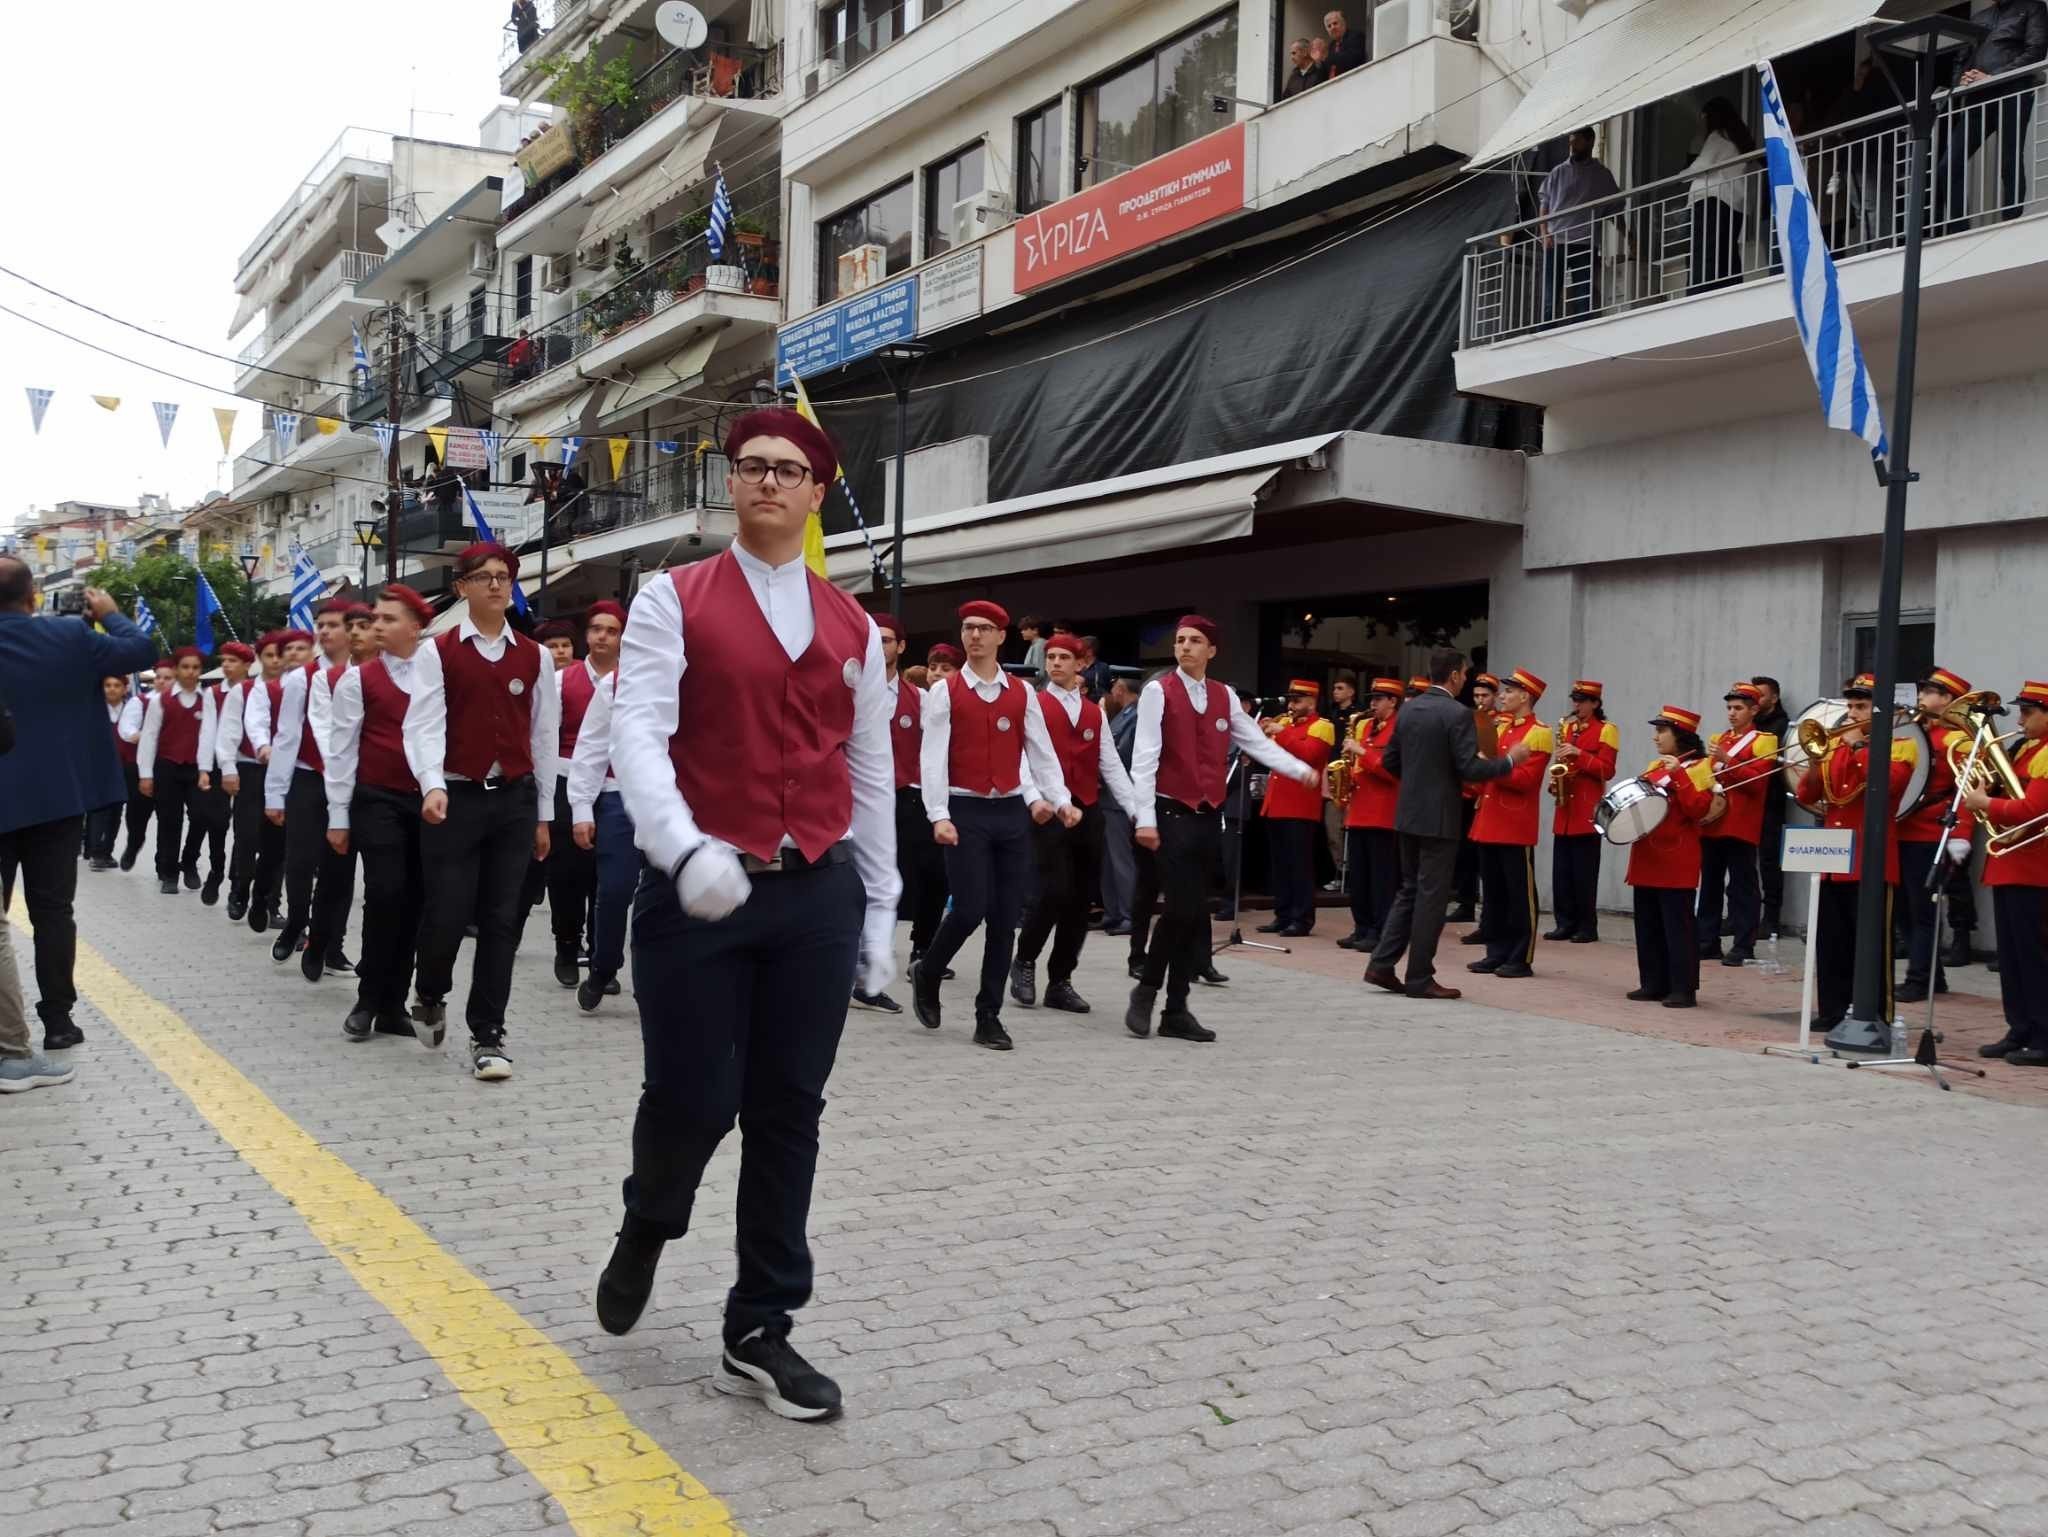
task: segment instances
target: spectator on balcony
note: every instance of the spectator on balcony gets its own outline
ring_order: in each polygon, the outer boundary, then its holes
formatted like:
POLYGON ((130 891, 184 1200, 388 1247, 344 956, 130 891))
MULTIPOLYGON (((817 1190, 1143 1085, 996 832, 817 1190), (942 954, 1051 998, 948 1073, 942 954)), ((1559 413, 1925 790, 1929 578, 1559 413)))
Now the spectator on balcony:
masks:
POLYGON ((427 485, 438 523, 445 525, 451 517, 457 517, 463 484, 458 474, 444 462, 435 466, 427 485))
POLYGON ((542 35, 537 8, 535 0, 513 0, 510 11, 510 25, 516 36, 516 44, 519 52, 524 53, 536 44, 542 35))
POLYGON ((1696 292, 1735 284, 1743 272, 1742 249, 1748 169, 1734 164, 1756 148, 1751 133, 1728 98, 1715 95, 1701 108, 1704 139, 1700 152, 1681 174, 1689 176, 1690 252, 1689 291, 1696 292))
POLYGON ((1318 36, 1310 40, 1309 46, 1310 56, 1310 66, 1318 83, 1331 78, 1329 45, 1326 38, 1318 36))
POLYGON ((517 337, 509 346, 504 359, 509 375, 509 382, 516 384, 531 376, 534 370, 534 363, 536 350, 528 328, 522 326, 517 337))
POLYGON ((1290 46, 1289 58, 1291 67, 1282 86, 1280 98, 1287 101, 1327 79, 1327 62, 1319 68, 1314 62, 1311 39, 1302 38, 1294 41, 1290 46))
POLYGON ((1596 312, 1600 302, 1600 237, 1605 219, 1620 216, 1619 206, 1610 207, 1596 214, 1587 206, 1617 195, 1620 189, 1609 169, 1593 155, 1596 131, 1588 125, 1568 135, 1568 158, 1547 174, 1539 197, 1540 239, 1544 252, 1545 320, 1567 319, 1596 312))
POLYGON ((1941 221, 1932 233, 1943 234, 1965 227, 1973 213, 1989 211, 1989 168, 1979 173, 1974 194, 1968 173, 1970 159, 1994 133, 1998 143, 1998 211, 2001 221, 2019 217, 2026 199, 2026 160, 2032 152, 2031 121, 2039 75, 2002 80, 1982 90, 1993 78, 2048 60, 2048 4, 2041 0, 1995 0, 1991 8, 1977 12, 1975 19, 1988 28, 1982 40, 1958 62, 1937 177, 1941 221))
POLYGON ((1333 10, 1324 16, 1324 26, 1329 39, 1329 62, 1331 78, 1364 65, 1370 58, 1369 40, 1364 32, 1352 32, 1342 11, 1333 10))

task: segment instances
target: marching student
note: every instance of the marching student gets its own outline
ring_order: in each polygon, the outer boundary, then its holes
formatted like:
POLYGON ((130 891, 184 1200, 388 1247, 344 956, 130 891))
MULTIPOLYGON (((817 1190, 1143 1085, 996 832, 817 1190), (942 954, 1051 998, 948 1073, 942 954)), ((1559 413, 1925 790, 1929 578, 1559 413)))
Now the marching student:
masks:
POLYGON ((1046 641, 1042 657, 1048 684, 1040 694, 1041 713, 1068 791, 1081 816, 1075 825, 1055 820, 1033 826, 1032 835, 1037 883, 1019 934, 1010 980, 1011 997, 1026 1007, 1038 1006, 1035 963, 1049 936, 1053 942, 1043 1003, 1048 1009, 1085 1014, 1091 1011, 1070 982, 1085 939, 1092 896, 1099 889, 1104 837, 1100 792, 1106 784, 1111 800, 1133 819, 1137 809, 1128 774, 1119 757, 1100 706, 1082 693, 1082 641, 1069 632, 1055 632, 1046 641))
POLYGON ((636 596, 627 625, 610 728, 612 765, 648 867, 636 899, 633 960, 646 1061, 618 1242, 597 1287, 597 1318, 610 1333, 627 1333, 642 1315, 664 1244, 687 1233, 706 1163, 737 1120, 742 1132, 735 1217, 739 1276, 726 1297, 719 1390, 756 1397, 785 1418, 823 1421, 841 1412, 841 1391, 789 1344, 793 1314, 810 1299, 813 1272, 807 1229, 824 1095, 854 987, 880 994, 892 978, 897 898, 888 686, 877 626, 850 598, 804 566, 803 527, 833 479, 837 460, 825 433, 791 410, 771 408, 742 414, 725 440, 739 535, 724 553, 659 575, 636 596))
POLYGON ((581 728, 595 692, 616 667, 619 639, 627 617, 624 608, 613 600, 599 600, 586 611, 584 626, 586 657, 579 662, 573 656, 573 626, 570 661, 556 670, 561 712, 549 855, 544 866, 554 945, 554 977, 561 986, 574 989, 579 983, 585 921, 596 893, 596 860, 592 849, 579 845, 573 836, 574 821, 569 795, 569 770, 581 728))
MULTIPOLYGON (((1921 800, 1909 810, 1899 829, 1901 898, 1910 939, 1904 981, 1896 990, 1896 1002, 1923 1002, 1931 991, 1947 992, 1946 974, 1935 948, 1937 918, 1935 893, 1927 891, 1927 882, 1944 839, 1942 819, 1955 793, 1955 775, 1947 755, 1950 744, 1961 738, 1960 751, 1967 757, 1970 735, 1937 719, 1971 689, 1969 683, 1951 670, 1935 666, 1919 683, 1917 703, 1928 721, 1925 727, 1932 751, 1929 776, 1921 800)), ((1958 836, 1970 836, 1968 823, 1958 823, 1958 836)))
POLYGON ((195 866, 182 863, 180 842, 186 816, 194 813, 198 794, 210 786, 213 765, 212 742, 217 727, 211 694, 199 685, 205 657, 196 647, 187 646, 174 651, 172 684, 151 695, 137 746, 138 788, 155 801, 157 824, 156 869, 162 894, 177 895, 181 874, 186 889, 198 889, 201 883, 195 866))
MULTIPOLYGON (((895 776, 896 853, 902 893, 900 914, 910 921, 910 961, 914 967, 928 948, 942 918, 947 892, 943 850, 932 837, 921 790, 922 692, 901 674, 899 665, 908 642, 900 619, 892 615, 875 616, 888 680, 894 698, 890 734, 895 776)), ((868 995, 856 986, 851 997, 854 1007, 898 1015, 902 1009, 887 993, 868 995)))
POLYGON ((617 677, 615 665, 595 688, 579 730, 567 774, 572 838, 578 848, 594 855, 596 890, 591 926, 589 971, 577 985, 577 1003, 586 1012, 596 1011, 604 997, 620 993, 618 977, 624 966, 628 916, 641 864, 611 761, 610 735, 617 677))
POLYGON ((224 691, 216 744, 216 758, 223 788, 232 799, 233 842, 228 865, 228 920, 237 923, 246 917, 259 848, 269 824, 263 814, 263 780, 271 724, 274 681, 282 668, 281 642, 277 632, 261 636, 252 653, 261 672, 245 672, 235 686, 224 691))
POLYGON ((437 1050, 445 1038, 446 1000, 459 947, 472 921, 478 933, 466 1010, 473 1076, 482 1082, 509 1079, 513 1063, 504 1046, 505 1018, 519 933, 521 888, 530 860, 549 857, 560 708, 554 666, 540 645, 520 637, 508 622, 518 557, 495 543, 475 543, 457 557, 453 577, 468 606, 468 617, 416 653, 405 733, 407 758, 423 794, 421 843, 427 904, 418 942, 416 1032, 423 1045, 437 1050))
POLYGON ((1528 754, 1510 774, 1483 782, 1468 839, 1477 848, 1483 894, 1486 955, 1467 966, 1470 972, 1517 978, 1532 975, 1536 933, 1537 899, 1533 860, 1541 819, 1543 787, 1556 737, 1531 712, 1547 685, 1527 669, 1517 669, 1502 680, 1495 699, 1501 718, 1497 734, 1498 755, 1522 745, 1528 754))
MULTIPOLYGON (((575 627, 568 619, 559 618, 540 623, 532 630, 532 639, 543 648, 548 668, 555 678, 558 701, 564 675, 577 664, 574 645, 575 627)), ((530 858, 522 882, 518 906, 518 924, 514 942, 515 951, 523 942, 525 927, 532 913, 549 895, 551 864, 537 856, 530 858)), ((572 955, 565 969, 558 945, 554 972, 559 985, 574 988, 578 956, 572 955)), ((557 808, 544 806, 550 817, 550 852, 557 852, 566 835, 554 814, 557 808)), ((555 755, 558 791, 566 772, 566 760, 559 754, 555 755)), ((579 934, 583 917, 579 914, 577 921, 579 934)))
POLYGON ((1700 828, 1702 860, 1696 930, 1700 960, 1715 959, 1732 968, 1753 960, 1763 903, 1758 856, 1768 801, 1778 795, 1778 737, 1755 726, 1762 690, 1751 682, 1737 681, 1724 697, 1730 727, 1714 735, 1708 749, 1716 781, 1715 798, 1719 809, 1706 815, 1700 828), (1724 957, 1720 943, 1724 889, 1735 942, 1724 957))
POLYGON ((1346 866, 1353 923, 1352 932, 1338 942, 1339 947, 1369 954, 1378 946, 1380 930, 1393 903, 1400 881, 1399 845, 1395 825, 1400 780, 1385 765, 1385 752, 1392 740, 1406 692, 1399 678, 1373 678, 1369 693, 1369 713, 1358 720, 1344 750, 1353 767, 1353 792, 1345 811, 1347 850, 1346 866))
POLYGON ((208 686, 214 729, 212 756, 217 769, 208 788, 199 794, 193 822, 187 833, 185 865, 195 869, 202 837, 209 853, 208 871, 200 891, 203 905, 216 905, 227 870, 227 836, 232 814, 234 791, 228 787, 231 779, 237 783, 239 733, 231 737, 223 731, 229 694, 237 695, 237 705, 255 658, 254 648, 233 640, 216 649, 222 680, 208 686))
POLYGON ((142 726, 143 701, 133 693, 127 676, 109 676, 101 682, 117 755, 121 762, 126 794, 125 803, 113 804, 94 814, 98 835, 90 848, 90 869, 101 870, 117 868, 115 849, 125 821, 126 837, 118 868, 131 869, 154 803, 138 791, 137 746, 142 726))
POLYGON ((326 842, 337 857, 361 856, 364 899, 356 1000, 341 1026, 346 1039, 361 1042, 373 1034, 414 1035, 406 1007, 423 904, 421 795, 406 755, 405 724, 411 702, 421 630, 432 618, 431 606, 412 588, 393 582, 382 589, 375 606, 376 654, 340 675, 333 688, 323 774, 327 811, 326 842))
POLYGON ((1158 1025, 1159 1036, 1196 1042, 1214 1041, 1216 1032, 1201 1025, 1186 1006, 1190 982, 1209 964, 1209 892, 1217 871, 1230 747, 1305 787, 1319 787, 1321 774, 1267 738, 1227 685, 1206 677, 1216 650, 1217 625, 1202 614, 1185 614, 1178 622, 1174 637, 1175 673, 1148 682, 1141 693, 1131 776, 1136 803, 1136 842, 1155 853, 1166 908, 1146 951, 1143 976, 1131 993, 1125 1016, 1126 1029, 1141 1038, 1152 1033, 1152 1012, 1163 982, 1167 1001, 1158 1025))
POLYGON ((1267 730, 1278 747, 1314 768, 1319 776, 1313 792, 1283 775, 1270 776, 1260 813, 1267 823, 1274 906, 1274 920, 1259 926, 1259 932, 1302 938, 1313 932, 1315 917, 1314 849, 1323 814, 1323 772, 1336 746, 1336 727, 1317 713, 1320 685, 1312 680, 1296 678, 1289 682, 1286 694, 1287 721, 1267 730))
POLYGON ((959 607, 965 667, 931 686, 923 704, 920 763, 923 797, 932 836, 944 850, 951 906, 911 976, 914 1013, 926 1029, 941 1025, 940 975, 978 926, 985 929, 974 1043, 1007 1052, 1014 1044, 999 1020, 1020 910, 1031 880, 1031 825, 1058 818, 1068 829, 1079 825, 1082 813, 1072 804, 1036 693, 1003 670, 997 658, 1011 619, 1005 609, 989 600, 974 600, 959 607))
POLYGON ((961 649, 947 642, 934 643, 928 651, 925 688, 941 683, 959 671, 965 665, 965 657, 961 649))
MULTIPOLYGON (((1984 862, 1984 880, 1992 895, 1996 920, 2001 998, 2007 1031, 2003 1039, 1979 1047, 1979 1055, 2026 1067, 2048 1067, 2048 943, 2048 839, 2041 839, 1984 862)), ((2002 832, 2040 821, 2048 812, 2048 683, 2027 680, 2014 698, 2024 741, 2010 756, 2024 797, 1994 796, 1984 787, 1967 791, 1963 801, 1971 812, 1985 817, 2002 832)))
POLYGON ((1626 995, 1632 1001, 1660 1003, 1668 1009, 1696 1007, 1700 957, 1695 927, 1694 894, 1700 880, 1701 852, 1700 823, 1714 804, 1714 764, 1707 759, 1698 733, 1699 713, 1667 704, 1651 722, 1658 753, 1643 775, 1644 781, 1665 791, 1671 808, 1653 831, 1631 844, 1626 881, 1634 891, 1634 930, 1640 986, 1626 995))
POLYGON ((1576 680, 1569 696, 1574 715, 1563 725, 1556 762, 1549 769, 1556 805, 1553 820, 1553 929, 1544 935, 1545 940, 1584 943, 1597 942, 1597 901, 1602 839, 1593 816, 1617 767, 1619 734, 1603 713, 1604 687, 1598 680, 1576 680))
POLYGON ((256 861, 250 882, 250 904, 246 920, 256 934, 281 925, 287 841, 282 810, 271 815, 268 779, 279 748, 278 739, 285 679, 301 670, 316 653, 316 638, 309 630, 289 629, 277 632, 277 675, 270 676, 271 662, 265 657, 265 686, 262 699, 252 698, 247 707, 252 742, 259 731, 263 738, 257 753, 265 768, 258 794, 263 825, 256 843, 256 861))
POLYGON ((283 830, 285 915, 270 952, 280 965, 300 951, 302 976, 316 982, 326 969, 345 970, 341 944, 353 895, 353 859, 339 854, 328 844, 323 742, 327 740, 333 684, 351 667, 350 602, 335 597, 316 609, 314 638, 319 652, 288 671, 282 682, 264 789, 266 819, 283 830))
POLYGON ((558 618, 544 622, 534 629, 534 639, 546 647, 556 671, 560 673, 569 670, 577 660, 575 652, 575 625, 567 618, 558 618))

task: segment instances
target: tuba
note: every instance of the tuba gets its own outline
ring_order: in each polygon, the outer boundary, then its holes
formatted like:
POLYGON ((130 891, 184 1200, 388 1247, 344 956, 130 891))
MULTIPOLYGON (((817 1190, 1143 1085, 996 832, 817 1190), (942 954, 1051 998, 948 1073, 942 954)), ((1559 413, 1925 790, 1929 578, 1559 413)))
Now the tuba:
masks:
MULTIPOLYGON (((1955 701, 1939 718, 1939 722, 1955 728, 1960 734, 1950 739, 1945 751, 1960 790, 1982 790, 2000 798, 2024 801, 2027 789, 2004 745, 2022 734, 2016 730, 2001 734, 1993 732, 1992 720, 2002 712, 2002 700, 1992 691, 1976 691, 1955 701)), ((1989 857, 2001 857, 2048 836, 2048 814, 2001 830, 1983 813, 1976 814, 1987 835, 1986 852, 1989 857)))

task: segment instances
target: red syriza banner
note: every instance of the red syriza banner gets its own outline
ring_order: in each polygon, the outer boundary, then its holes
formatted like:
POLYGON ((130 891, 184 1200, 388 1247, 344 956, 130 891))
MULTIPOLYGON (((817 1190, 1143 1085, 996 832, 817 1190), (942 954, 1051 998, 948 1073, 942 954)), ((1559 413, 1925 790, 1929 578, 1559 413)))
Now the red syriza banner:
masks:
POLYGON ((1014 289, 1020 293, 1085 270, 1242 209, 1246 201, 1245 124, 1237 123, 1020 219, 1014 226, 1014 289))

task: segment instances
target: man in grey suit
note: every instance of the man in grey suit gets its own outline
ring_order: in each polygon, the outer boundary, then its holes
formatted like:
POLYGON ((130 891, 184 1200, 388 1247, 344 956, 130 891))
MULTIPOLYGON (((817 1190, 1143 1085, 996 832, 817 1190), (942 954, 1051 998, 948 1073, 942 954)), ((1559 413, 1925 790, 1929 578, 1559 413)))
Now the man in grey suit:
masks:
POLYGON ((1462 784, 1506 776, 1527 754, 1519 745, 1497 759, 1479 756, 1474 714, 1457 701, 1469 673, 1467 657, 1453 648, 1437 648, 1429 658, 1430 689, 1405 704, 1382 762, 1401 781, 1396 817, 1401 866, 1401 884, 1363 978, 1369 983, 1419 999, 1456 999, 1460 992, 1436 983, 1434 961, 1450 898, 1461 831, 1462 784), (1393 969, 1406 951, 1408 958, 1405 984, 1393 969))

